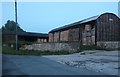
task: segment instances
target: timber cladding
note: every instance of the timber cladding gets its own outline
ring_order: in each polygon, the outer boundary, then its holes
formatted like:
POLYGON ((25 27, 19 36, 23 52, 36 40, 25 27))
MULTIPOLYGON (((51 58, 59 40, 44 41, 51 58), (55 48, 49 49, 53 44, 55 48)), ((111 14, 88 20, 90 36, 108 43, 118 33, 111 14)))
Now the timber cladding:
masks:
POLYGON ((68 38, 69 41, 79 41, 79 28, 72 28, 74 29, 69 29, 69 33, 68 38))
POLYGON ((60 32, 60 41, 68 41, 68 38, 69 30, 64 31, 60 32))
POLYGON ((120 20, 116 15, 112 14, 104 14, 100 16, 97 21, 97 41, 120 41, 119 31, 120 29, 120 20))
POLYGON ((49 33, 49 42, 59 42, 72 41, 78 41, 79 39, 79 28, 73 28, 71 29, 70 29, 63 31, 60 32, 58 31, 59 32, 49 33))
MULTIPOLYGON (((107 44, 108 46, 108 47, 112 46, 112 45, 108 45, 110 41, 111 44, 112 44, 112 40, 113 42, 117 41, 116 42, 120 41, 120 34, 119 36, 120 30, 120 18, 115 15, 116 14, 110 13, 103 13, 103 14, 91 17, 87 19, 82 20, 68 25, 66 25, 62 27, 54 29, 49 32, 49 42, 79 42, 81 46, 82 45, 94 45, 101 46, 98 44, 101 44, 102 47, 102 44, 107 44), (99 41, 100 43, 98 43, 99 41), (106 43, 103 43, 104 42, 106 43)), ((115 47, 115 43, 114 46, 112 47, 115 47)))
POLYGON ((59 42, 59 32, 55 32, 54 35, 54 42, 59 42))
POLYGON ((54 39, 53 33, 49 33, 49 42, 53 42, 53 37, 54 39))

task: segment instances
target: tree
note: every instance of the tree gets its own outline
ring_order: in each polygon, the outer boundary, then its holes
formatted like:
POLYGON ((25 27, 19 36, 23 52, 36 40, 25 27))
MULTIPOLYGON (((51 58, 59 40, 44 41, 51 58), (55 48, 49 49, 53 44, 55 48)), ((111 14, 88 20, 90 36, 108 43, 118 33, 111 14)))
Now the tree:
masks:
MULTIPOLYGON (((8 20, 6 24, 4 25, 6 26, 1 28, 4 30, 11 31, 15 32, 16 30, 16 23, 13 21, 8 20)), ((18 24, 17 25, 17 31, 19 32, 24 30, 20 28, 18 24)))

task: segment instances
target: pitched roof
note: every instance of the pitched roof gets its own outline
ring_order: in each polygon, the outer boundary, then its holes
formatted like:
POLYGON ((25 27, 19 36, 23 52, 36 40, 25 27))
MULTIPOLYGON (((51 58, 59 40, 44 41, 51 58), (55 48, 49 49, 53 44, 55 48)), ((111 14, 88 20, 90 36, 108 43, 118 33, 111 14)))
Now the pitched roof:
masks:
POLYGON ((67 29, 76 25, 77 27, 77 25, 85 23, 91 21, 95 20, 101 15, 96 15, 98 16, 94 16, 80 21, 67 25, 57 28, 54 29, 49 32, 49 33, 52 32, 59 31, 60 30, 67 29))
MULTIPOLYGON (((28 36, 41 37, 48 37, 48 34, 42 33, 38 33, 28 32, 22 31, 17 33, 19 36, 28 36)), ((15 35, 16 33, 11 31, 6 31, 2 32, 3 35, 7 34, 8 35, 15 35)))
POLYGON ((20 35, 23 36, 21 35, 25 36, 29 36, 40 37, 48 37, 48 34, 42 33, 36 33, 30 32, 26 32, 22 34, 18 34, 20 35))

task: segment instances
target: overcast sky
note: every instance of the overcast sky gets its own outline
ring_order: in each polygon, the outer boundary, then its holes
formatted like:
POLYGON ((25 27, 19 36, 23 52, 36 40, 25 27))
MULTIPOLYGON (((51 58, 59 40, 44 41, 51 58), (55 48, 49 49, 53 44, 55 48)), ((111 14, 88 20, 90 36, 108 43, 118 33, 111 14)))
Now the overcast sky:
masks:
MULTIPOLYGON (((88 18, 92 16, 98 15, 107 12, 113 13, 117 15, 118 15, 118 2, 18 2, 18 22, 20 26, 20 27, 26 31, 33 32, 46 33, 55 28, 63 26, 67 24, 73 23, 80 20, 88 18)), ((7 21, 8 20, 15 20, 14 13, 14 2, 2 2, 2 24, 4 25, 7 21)))

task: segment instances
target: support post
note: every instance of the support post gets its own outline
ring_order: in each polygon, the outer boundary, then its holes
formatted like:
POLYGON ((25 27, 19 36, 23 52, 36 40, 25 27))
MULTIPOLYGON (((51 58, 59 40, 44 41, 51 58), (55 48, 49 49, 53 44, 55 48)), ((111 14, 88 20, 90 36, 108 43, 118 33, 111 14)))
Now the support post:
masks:
POLYGON ((18 51, 18 39, 17 28, 18 24, 17 23, 17 0, 15 0, 15 16, 16 28, 16 51, 18 51))

